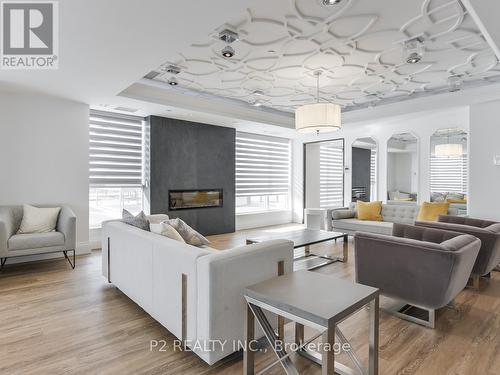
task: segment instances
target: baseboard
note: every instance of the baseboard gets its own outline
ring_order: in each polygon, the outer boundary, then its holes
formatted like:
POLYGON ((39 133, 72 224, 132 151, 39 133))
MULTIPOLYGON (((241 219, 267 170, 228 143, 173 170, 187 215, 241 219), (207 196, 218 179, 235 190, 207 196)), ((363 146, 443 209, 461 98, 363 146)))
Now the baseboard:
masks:
POLYGON ((92 249, 89 241, 85 242, 81 242, 76 245, 76 253, 77 255, 90 254, 90 253, 92 249))

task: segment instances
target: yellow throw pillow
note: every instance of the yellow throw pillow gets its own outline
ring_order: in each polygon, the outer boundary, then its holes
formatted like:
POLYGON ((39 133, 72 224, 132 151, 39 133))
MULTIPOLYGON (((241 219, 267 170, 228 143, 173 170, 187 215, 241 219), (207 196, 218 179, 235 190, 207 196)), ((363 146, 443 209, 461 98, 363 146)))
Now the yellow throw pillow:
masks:
POLYGON ((357 201, 357 217, 359 220, 382 221, 383 219, 381 213, 382 205, 382 201, 369 202, 357 201))
POLYGON ((437 203, 435 202, 431 203, 429 202, 425 202, 421 205, 417 219, 419 221, 437 221, 439 216, 448 214, 449 206, 448 202, 441 203, 441 202, 437 203))
POLYGON ((452 203, 459 204, 466 204, 467 202, 467 200, 465 199, 459 200, 461 199, 447 199, 446 202, 452 204, 452 203))

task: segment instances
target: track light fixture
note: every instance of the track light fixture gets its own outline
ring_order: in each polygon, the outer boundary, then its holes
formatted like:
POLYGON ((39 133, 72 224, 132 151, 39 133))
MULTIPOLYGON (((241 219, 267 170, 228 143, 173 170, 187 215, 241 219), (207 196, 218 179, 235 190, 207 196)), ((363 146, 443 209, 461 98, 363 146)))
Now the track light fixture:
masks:
POLYGON ((229 44, 222 49, 222 56, 226 58, 231 58, 235 55, 235 51, 229 44))
POLYGON ((421 38, 415 38, 404 42, 403 48, 404 60, 409 64, 415 64, 421 61, 423 54, 423 44, 421 38))
POLYGON ((219 33, 219 39, 226 43, 227 45, 222 49, 221 53, 224 58, 232 58, 235 54, 235 49, 229 45, 236 41, 240 39, 237 33, 227 29, 225 29, 219 33))
POLYGON ((462 88, 463 82, 459 75, 458 77, 457 75, 448 77, 447 84, 448 82, 448 88, 449 92, 456 92, 461 90, 462 88))

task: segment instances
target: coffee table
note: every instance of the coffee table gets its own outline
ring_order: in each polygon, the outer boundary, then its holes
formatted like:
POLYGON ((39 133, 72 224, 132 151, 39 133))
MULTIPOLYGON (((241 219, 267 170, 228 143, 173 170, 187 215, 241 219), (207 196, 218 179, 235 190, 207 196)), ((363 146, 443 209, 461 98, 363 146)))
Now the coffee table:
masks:
POLYGON ((290 357, 295 353, 322 365, 322 375, 352 375, 356 374, 371 375, 378 375, 379 311, 379 289, 355 283, 332 276, 304 270, 300 270, 247 287, 244 291, 247 307, 245 327, 244 375, 255 375, 254 358, 255 352, 251 349, 255 339, 255 320, 259 324, 277 357, 277 361, 268 366, 259 373, 263 373, 279 363, 288 375, 297 375, 298 372, 290 357), (367 369, 362 363, 338 325, 365 306, 369 307, 369 356, 367 369), (287 345, 283 340, 284 329, 279 325, 285 318, 295 322, 295 345, 287 345), (354 365, 354 369, 335 361, 335 349, 341 347, 354 365), (268 311, 278 315, 278 334, 276 334, 264 311, 268 311), (320 332, 304 342, 304 326, 310 327, 320 332), (310 345, 321 336, 321 345, 310 345), (322 352, 317 352, 316 347, 322 352))
POLYGON ((295 249, 303 247, 305 248, 304 255, 298 256, 293 259, 297 261, 305 260, 305 268, 311 270, 319 268, 335 262, 348 262, 348 235, 344 233, 326 231, 311 229, 300 229, 274 233, 268 233, 258 236, 247 238, 246 243, 250 244, 279 239, 286 239, 292 241, 295 249), (339 239, 343 239, 343 257, 332 257, 324 255, 318 255, 310 252, 310 245, 339 239))

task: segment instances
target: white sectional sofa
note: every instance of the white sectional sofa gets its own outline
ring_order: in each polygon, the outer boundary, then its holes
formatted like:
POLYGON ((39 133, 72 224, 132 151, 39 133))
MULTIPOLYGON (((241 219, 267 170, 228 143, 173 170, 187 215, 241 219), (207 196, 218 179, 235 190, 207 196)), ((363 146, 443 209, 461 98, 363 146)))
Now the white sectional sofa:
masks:
POLYGON ((243 294, 244 287, 278 276, 278 262, 283 262, 284 273, 293 272, 293 242, 284 240, 279 240, 244 246, 229 250, 219 251, 208 248, 200 248, 189 245, 115 221, 103 223, 102 238, 102 274, 111 282, 180 340, 184 339, 197 355, 210 365, 234 352, 233 343, 244 339, 244 319, 246 310, 243 294), (223 348, 218 344, 219 340, 228 342, 223 348), (215 350, 203 350, 211 345, 215 350))
MULTIPOLYGON (((328 210, 326 217, 326 230, 346 233, 353 236, 356 232, 365 232, 377 234, 392 235, 393 223, 414 225, 420 206, 415 203, 409 204, 409 202, 398 204, 392 202, 388 204, 382 204, 382 209, 381 213, 384 221, 370 221, 357 219, 355 210, 356 204, 352 203, 349 208, 344 208, 328 210)), ((448 213, 451 215, 457 215, 459 211, 451 207, 448 213)))

